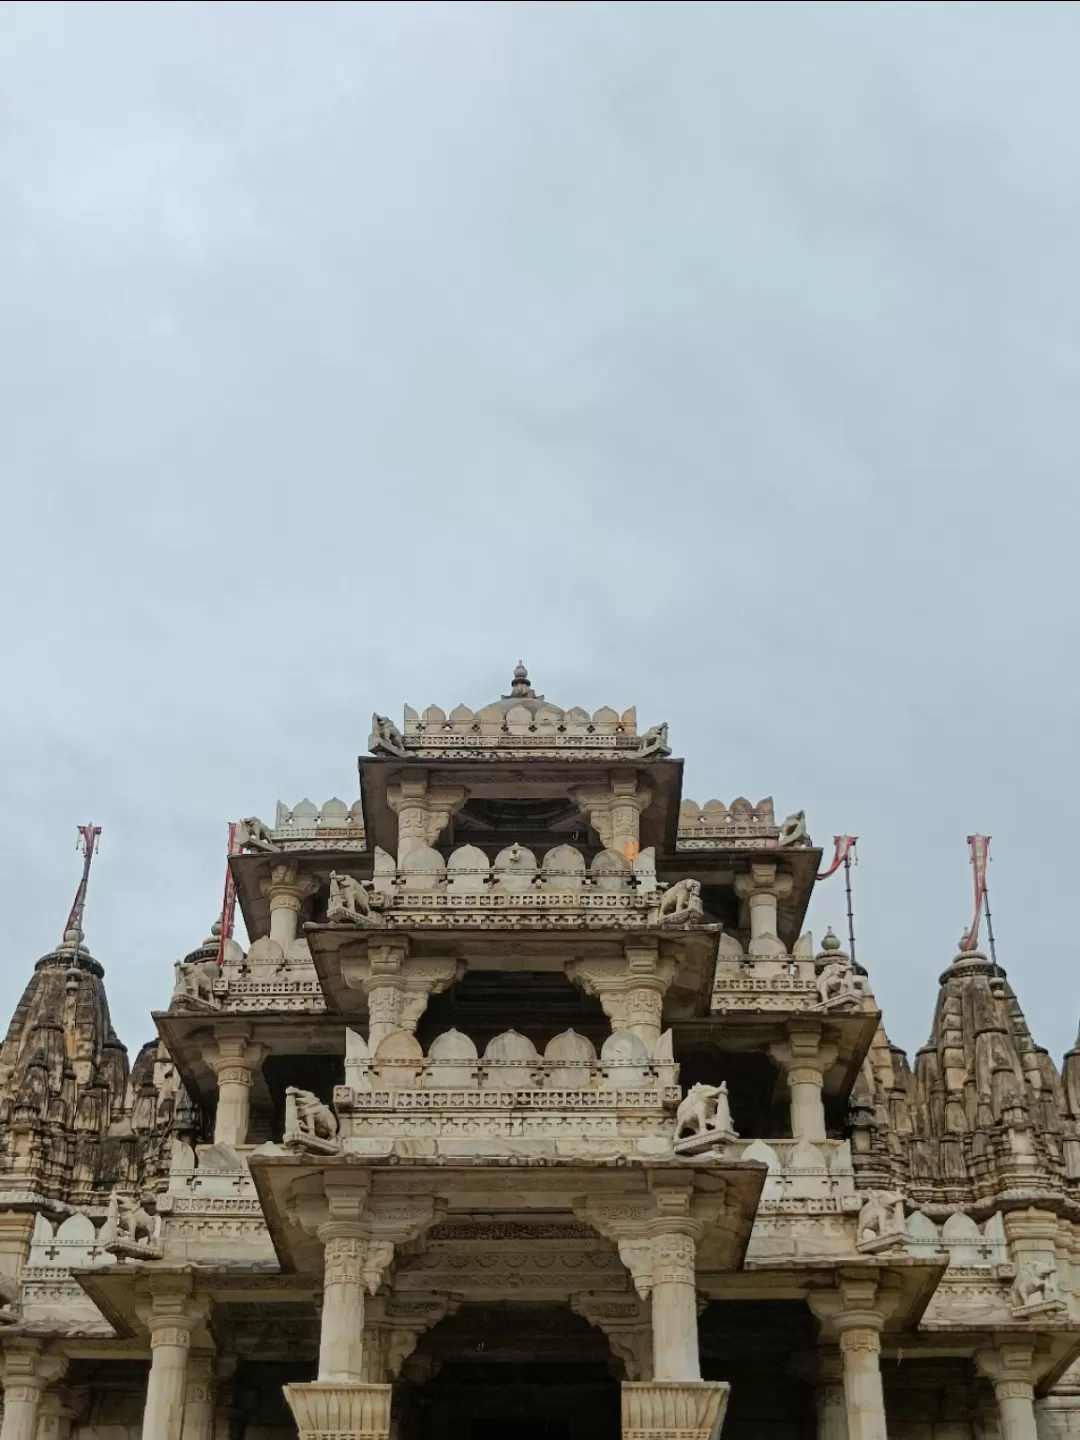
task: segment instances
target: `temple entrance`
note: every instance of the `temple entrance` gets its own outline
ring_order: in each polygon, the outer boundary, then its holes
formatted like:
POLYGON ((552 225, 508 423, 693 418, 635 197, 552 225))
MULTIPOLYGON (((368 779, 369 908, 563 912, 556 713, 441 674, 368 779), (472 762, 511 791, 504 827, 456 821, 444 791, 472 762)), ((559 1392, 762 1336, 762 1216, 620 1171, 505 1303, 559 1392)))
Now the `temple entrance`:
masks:
POLYGON ((514 1440, 620 1440, 620 1391, 607 1338, 564 1305, 499 1304, 467 1305, 425 1335, 406 1365, 399 1390, 400 1440, 504 1440, 511 1434, 514 1440))

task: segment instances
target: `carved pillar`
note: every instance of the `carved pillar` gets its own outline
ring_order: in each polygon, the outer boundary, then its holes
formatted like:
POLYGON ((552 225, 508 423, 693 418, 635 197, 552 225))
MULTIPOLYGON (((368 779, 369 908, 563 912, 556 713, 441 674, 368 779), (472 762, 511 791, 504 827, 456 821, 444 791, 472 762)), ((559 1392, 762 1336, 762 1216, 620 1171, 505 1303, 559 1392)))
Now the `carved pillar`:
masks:
POLYGON ((605 848, 622 855, 631 865, 640 851, 640 816, 652 801, 652 791, 639 784, 636 770, 612 770, 607 788, 581 787, 571 791, 571 797, 588 818, 605 848))
MULTIPOLYGON (((324 1277, 318 1381, 285 1386, 286 1398, 296 1420, 301 1440, 323 1440, 362 1437, 366 1440, 388 1440, 392 1385, 368 1381, 371 1366, 365 1364, 364 1295, 377 1292, 393 1259, 394 1246, 416 1236, 434 1221, 437 1211, 433 1197, 396 1197, 385 1202, 371 1195, 371 1172, 352 1173, 326 1172, 298 1180, 292 1189, 292 1212, 304 1229, 316 1234, 324 1245, 324 1277)), ((375 1356, 371 1364, 378 1365, 382 1357, 375 1356)))
POLYGON ((299 873, 294 862, 274 866, 269 877, 260 881, 260 887, 269 904, 270 914, 270 940, 280 946, 283 955, 287 955, 289 948, 297 938, 300 913, 305 899, 315 892, 317 884, 313 878, 299 873))
POLYGON ((236 1382, 236 1373, 238 1365, 238 1356, 228 1352, 217 1357, 213 1440, 240 1440, 243 1431, 244 1415, 237 1403, 236 1382))
POLYGON ((364 1284, 364 1263, 367 1249, 367 1238, 363 1225, 350 1221, 331 1221, 319 1227, 318 1236, 324 1247, 324 1277, 318 1379, 322 1382, 359 1382, 363 1380, 364 1284))
POLYGON ((660 955, 658 942, 652 941, 626 943, 623 959, 576 960, 567 963, 566 974, 589 994, 598 997, 614 1031, 629 1030, 643 1040, 651 1056, 661 1033, 663 997, 674 976, 674 961, 660 955))
POLYGON ((779 873, 775 862, 753 862, 748 873, 735 876, 735 890, 739 898, 746 901, 749 913, 750 940, 747 953, 752 958, 767 958, 786 955, 787 951, 778 936, 778 903, 790 894, 793 887, 793 880, 790 874, 779 873))
POLYGON ((162 1272, 148 1279, 137 1304, 137 1312, 150 1333, 151 1362, 142 1430, 143 1440, 182 1440, 188 1361, 193 1331, 206 1316, 206 1305, 193 1297, 191 1275, 162 1272))
POLYGON ((838 1348, 831 1346, 822 1346, 816 1358, 814 1380, 817 1421, 817 1440, 848 1440, 847 1410, 844 1383, 844 1360, 838 1348))
POLYGON ((367 997, 369 1018, 368 1053, 373 1056, 382 1040, 398 1031, 414 1032, 431 996, 440 993, 461 977, 465 965, 456 959, 410 958, 408 940, 403 937, 385 941, 369 940, 359 953, 342 953, 341 970, 343 981, 351 989, 361 989, 367 997))
MULTIPOLYGON (((652 1316, 654 1380, 701 1381, 697 1320, 696 1273, 696 1244, 694 1235, 681 1228, 671 1228, 655 1237, 652 1244, 652 1316)), ((669 1222, 676 1227, 679 1222, 669 1222)))
POLYGON ((51 1388, 44 1393, 39 1409, 36 1434, 37 1440, 69 1440, 76 1411, 69 1394, 61 1389, 51 1388))
POLYGON ((654 1440, 665 1432, 676 1432, 681 1440, 714 1440, 722 1423, 730 1387, 725 1383, 701 1381, 695 1280, 697 1242, 707 1226, 715 1223, 724 1207, 722 1191, 695 1196, 695 1176, 653 1170, 649 1175, 650 1195, 619 1202, 584 1199, 574 1207, 603 1234, 615 1240, 640 1297, 651 1297, 653 1380, 622 1383, 623 1440, 654 1440))
POLYGON ((820 1023, 811 1022, 789 1023, 786 1041, 772 1044, 769 1052, 785 1070, 789 1089, 792 1138, 817 1142, 827 1139, 822 1094, 825 1071, 836 1059, 836 1045, 822 1043, 820 1023))
POLYGON ((8 1341, 3 1360, 3 1421, 0 1427, 0 1440, 35 1440, 45 1388, 64 1373, 67 1364, 66 1357, 43 1353, 40 1342, 29 1340, 8 1341))
POLYGON ((809 1299, 811 1309, 821 1323, 825 1339, 838 1342, 842 1365, 844 1399, 848 1440, 888 1440, 880 1362, 881 1330, 895 1306, 895 1297, 874 1272, 841 1271, 836 1278, 836 1290, 812 1292, 809 1299))
POLYGON ((433 845, 456 812, 464 805, 469 792, 462 786, 431 786, 427 772, 407 773, 387 787, 387 801, 398 817, 398 845, 397 862, 399 869, 410 854, 433 845))
POLYGON ((191 1354, 188 1359, 182 1429, 182 1440, 213 1440, 215 1423, 214 1358, 212 1352, 200 1351, 191 1354))
POLYGON ((974 1358, 978 1368, 992 1383, 998 1407, 1002 1440, 1038 1440, 1034 1404, 1033 1342, 1027 1339, 1015 1340, 999 1338, 994 1347, 976 1353, 974 1358))
POLYGON ((251 1026, 242 1021, 227 1021, 216 1025, 213 1036, 203 1043, 203 1058, 216 1075, 218 1083, 218 1100, 215 1120, 214 1143, 235 1146, 246 1144, 250 1117, 250 1093, 254 1080, 253 1073, 265 1054, 265 1047, 251 1041, 251 1026))

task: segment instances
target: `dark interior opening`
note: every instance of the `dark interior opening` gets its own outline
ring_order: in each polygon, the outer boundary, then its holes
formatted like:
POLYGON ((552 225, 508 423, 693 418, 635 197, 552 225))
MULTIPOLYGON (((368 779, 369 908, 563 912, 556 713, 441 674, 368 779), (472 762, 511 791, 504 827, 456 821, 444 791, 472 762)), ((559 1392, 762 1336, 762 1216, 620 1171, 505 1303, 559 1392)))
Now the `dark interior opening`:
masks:
POLYGON ((789 1108, 785 1097, 776 1099, 779 1070, 769 1057, 759 1052, 728 1052, 711 1042, 692 1042, 676 1044, 676 1058, 680 1066, 680 1084, 684 1094, 696 1083, 716 1085, 727 1081, 734 1128, 740 1136, 765 1139, 785 1137, 790 1134, 789 1108))

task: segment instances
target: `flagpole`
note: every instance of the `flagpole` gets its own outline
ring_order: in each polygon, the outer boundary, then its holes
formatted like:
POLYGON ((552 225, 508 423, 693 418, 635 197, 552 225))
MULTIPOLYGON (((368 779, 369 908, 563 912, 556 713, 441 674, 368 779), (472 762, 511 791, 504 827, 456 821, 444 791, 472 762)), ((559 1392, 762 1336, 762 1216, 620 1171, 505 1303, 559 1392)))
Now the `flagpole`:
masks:
POLYGON ((849 851, 844 860, 848 926, 849 932, 849 957, 853 965, 856 959, 851 878, 851 860, 849 851))
POLYGON ((983 898, 984 904, 984 910, 987 926, 987 935, 991 962, 997 968, 995 939, 992 924, 992 919, 989 901, 988 887, 984 886, 983 898))

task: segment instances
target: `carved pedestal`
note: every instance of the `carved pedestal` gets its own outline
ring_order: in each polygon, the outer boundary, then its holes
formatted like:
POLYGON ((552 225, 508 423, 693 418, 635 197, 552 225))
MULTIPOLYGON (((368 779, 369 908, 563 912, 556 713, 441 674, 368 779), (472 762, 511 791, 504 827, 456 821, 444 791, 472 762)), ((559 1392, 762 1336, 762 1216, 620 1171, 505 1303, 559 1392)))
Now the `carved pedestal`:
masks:
POLYGON ((622 1440, 713 1440, 720 1434, 730 1391, 730 1384, 719 1382, 691 1382, 654 1381, 650 1382, 623 1382, 622 1387, 622 1440))
POLYGON ((283 1387, 285 1396, 296 1422, 300 1440, 389 1440, 392 1388, 390 1384, 375 1384, 315 1382, 307 1384, 294 1384, 283 1387))

